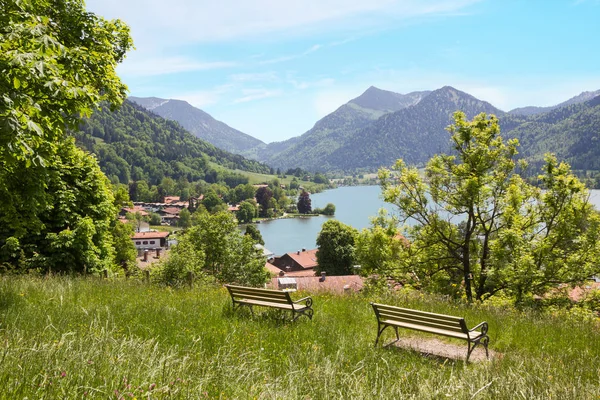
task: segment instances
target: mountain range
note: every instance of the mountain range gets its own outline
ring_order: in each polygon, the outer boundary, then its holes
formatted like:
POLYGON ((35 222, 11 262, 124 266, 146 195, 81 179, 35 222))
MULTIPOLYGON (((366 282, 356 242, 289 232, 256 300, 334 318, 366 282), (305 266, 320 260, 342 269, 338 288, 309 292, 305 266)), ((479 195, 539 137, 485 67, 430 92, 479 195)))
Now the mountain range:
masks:
POLYGON ((436 90, 401 94, 370 87, 365 92, 315 123, 311 129, 300 136, 283 141, 266 144, 231 128, 185 102, 152 98, 133 98, 140 105, 167 118, 176 120, 193 132, 191 126, 196 122, 196 133, 203 127, 206 140, 219 147, 217 140, 226 140, 230 150, 280 169, 300 167, 309 171, 338 172, 372 171, 391 164, 400 157, 410 164, 423 165, 433 154, 449 150, 449 136, 445 129, 452 121, 452 114, 457 110, 464 111, 469 119, 482 112, 499 116, 503 137, 517 137, 521 143, 520 154, 535 162, 541 161, 545 152, 553 152, 570 162, 574 168, 600 170, 600 162, 595 160, 600 136, 600 90, 585 92, 553 107, 524 107, 505 112, 449 85, 436 90), (211 121, 217 128, 211 131, 211 124, 205 121, 211 121))
POLYGON ((177 121, 184 128, 195 136, 208 142, 221 149, 235 153, 240 153, 246 149, 264 145, 262 141, 235 129, 222 122, 215 119, 207 113, 197 108, 182 100, 164 99, 154 97, 144 98, 129 96, 129 100, 158 115, 166 119, 177 121))

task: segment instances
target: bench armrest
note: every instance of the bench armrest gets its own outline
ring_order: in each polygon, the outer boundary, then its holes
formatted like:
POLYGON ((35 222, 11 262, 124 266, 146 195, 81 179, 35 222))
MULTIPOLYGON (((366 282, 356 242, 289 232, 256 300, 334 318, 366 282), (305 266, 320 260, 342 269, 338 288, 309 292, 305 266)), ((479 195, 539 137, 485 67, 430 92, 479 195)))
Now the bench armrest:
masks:
POLYGON ((296 304, 304 301, 306 306, 309 307, 313 306, 312 305, 312 299, 309 295, 309 297, 305 297, 295 301, 292 302, 295 304, 296 304))
POLYGON ((486 321, 484 321, 469 330, 469 332, 472 332, 478 329, 479 328, 481 328, 481 331, 482 335, 486 335, 488 330, 488 325, 486 321))

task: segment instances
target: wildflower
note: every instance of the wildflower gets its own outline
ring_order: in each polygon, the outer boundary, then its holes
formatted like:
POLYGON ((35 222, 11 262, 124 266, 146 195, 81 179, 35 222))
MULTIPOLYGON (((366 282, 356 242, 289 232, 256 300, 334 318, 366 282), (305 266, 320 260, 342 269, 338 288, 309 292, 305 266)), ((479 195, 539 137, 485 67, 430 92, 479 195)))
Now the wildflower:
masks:
POLYGON ((60 375, 62 378, 66 377, 66 372, 64 371, 62 371, 60 375))
POLYGON ((149 390, 153 390, 156 386, 156 384, 154 383, 152 383, 149 388, 149 390))

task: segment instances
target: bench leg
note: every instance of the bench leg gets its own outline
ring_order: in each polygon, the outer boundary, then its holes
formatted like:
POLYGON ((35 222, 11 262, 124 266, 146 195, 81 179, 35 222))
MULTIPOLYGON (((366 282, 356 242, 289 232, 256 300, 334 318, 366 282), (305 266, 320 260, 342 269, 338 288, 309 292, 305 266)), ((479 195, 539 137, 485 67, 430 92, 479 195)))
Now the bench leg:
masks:
POLYGON ((470 355, 477 345, 483 343, 483 345, 485 349, 486 354, 486 358, 489 359, 488 345, 489 341, 489 337, 486 335, 480 337, 472 342, 468 340, 468 351, 466 361, 468 363, 470 355), (471 346, 472 343, 472 348, 471 346))
POLYGON ((488 346, 489 342, 489 337, 486 335, 483 340, 483 342, 486 354, 486 358, 489 360, 488 346))
POLYGON ((389 325, 383 325, 383 327, 380 326, 383 324, 378 324, 378 332, 377 337, 375 342, 375 346, 377 346, 379 339, 382 333, 389 325))
POLYGON ((311 321, 313 316, 313 310, 310 308, 308 308, 301 311, 291 310, 292 314, 292 322, 293 322, 297 319, 302 315, 303 315, 307 316, 311 321))

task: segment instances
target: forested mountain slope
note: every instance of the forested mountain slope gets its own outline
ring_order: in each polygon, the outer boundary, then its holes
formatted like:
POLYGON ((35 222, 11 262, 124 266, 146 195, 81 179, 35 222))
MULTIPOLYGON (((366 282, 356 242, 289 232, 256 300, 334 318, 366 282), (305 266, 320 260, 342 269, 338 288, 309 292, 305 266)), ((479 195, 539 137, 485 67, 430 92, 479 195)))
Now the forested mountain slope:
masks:
POLYGON ((96 155, 104 173, 111 178, 117 177, 120 182, 127 183, 131 180, 145 180, 152 184, 158 184, 164 176, 176 179, 183 177, 191 182, 199 179, 214 180, 216 172, 210 167, 209 162, 213 162, 230 169, 239 169, 253 172, 268 173, 271 169, 266 165, 217 148, 211 144, 192 135, 177 123, 160 117, 129 101, 125 101, 117 111, 113 112, 106 108, 95 112, 74 134, 79 145, 96 155))
POLYGON ((533 167, 541 165, 545 153, 550 152, 555 153, 559 159, 569 162, 573 169, 590 170, 600 170, 600 95, 593 99, 583 103, 567 105, 542 114, 530 116, 515 126, 513 116, 507 116, 505 124, 500 120, 503 137, 515 137, 519 139, 521 156, 529 160, 533 167))
POLYGON ((487 102, 479 100, 472 96, 451 87, 444 87, 432 92, 417 104, 383 116, 373 123, 356 132, 351 139, 325 159, 324 164, 332 170, 348 171, 361 170, 371 170, 392 164, 396 159, 401 158, 411 164, 423 164, 434 154, 447 149, 449 136, 445 129, 451 122, 452 115, 457 109, 465 112, 469 118, 482 112, 500 115, 504 113, 487 102))
POLYGON ((299 167, 312 170, 332 170, 330 166, 324 162, 330 154, 346 144, 357 131, 372 123, 383 115, 414 105, 427 96, 430 92, 413 92, 405 95, 370 87, 360 96, 341 106, 335 111, 318 121, 313 128, 301 136, 283 142, 273 143, 266 146, 265 150, 259 153, 259 158, 269 164, 285 169, 293 167, 299 167))
POLYGON ((171 120, 176 121, 191 133, 221 149, 238 154, 242 153, 248 149, 259 146, 264 145, 262 141, 235 129, 222 122, 215 119, 210 115, 202 110, 197 108, 182 100, 162 99, 154 97, 142 98, 130 96, 129 100, 134 102, 162 117, 171 120))
POLYGON ((585 91, 576 96, 573 97, 566 101, 553 106, 545 107, 528 106, 526 107, 516 108, 508 112, 509 114, 518 115, 525 115, 523 116, 535 115, 545 113, 554 109, 569 105, 578 104, 583 103, 592 99, 600 95, 600 89, 595 91, 585 91))

